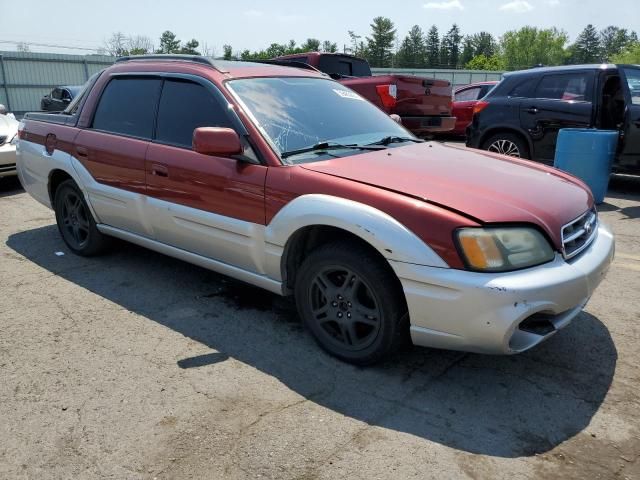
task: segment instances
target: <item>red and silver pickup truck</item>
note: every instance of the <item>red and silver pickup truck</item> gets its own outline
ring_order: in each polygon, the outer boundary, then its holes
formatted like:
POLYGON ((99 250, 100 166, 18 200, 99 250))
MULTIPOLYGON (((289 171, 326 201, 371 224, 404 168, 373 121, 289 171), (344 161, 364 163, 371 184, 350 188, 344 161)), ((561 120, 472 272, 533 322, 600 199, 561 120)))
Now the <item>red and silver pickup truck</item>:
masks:
POLYGON ((70 251, 87 256, 102 252, 114 236, 284 295, 294 295, 300 317, 322 348, 345 361, 367 365, 388 355, 409 336, 415 345, 497 354, 522 353, 553 335, 577 316, 607 271, 614 252, 614 235, 599 221, 591 193, 582 182, 558 170, 509 157, 419 140, 354 91, 316 71, 243 62, 212 62, 197 56, 143 56, 122 59, 93 78, 63 114, 27 114, 18 131, 17 168, 22 185, 35 199, 54 210, 59 231, 70 251))
POLYGON ((451 131, 455 127, 456 119, 452 114, 452 87, 448 81, 407 75, 389 75, 373 76, 367 60, 347 54, 312 52, 277 57, 273 61, 300 63, 309 65, 320 71, 329 75, 335 80, 357 92, 387 113, 400 115, 403 125, 418 136, 451 131))

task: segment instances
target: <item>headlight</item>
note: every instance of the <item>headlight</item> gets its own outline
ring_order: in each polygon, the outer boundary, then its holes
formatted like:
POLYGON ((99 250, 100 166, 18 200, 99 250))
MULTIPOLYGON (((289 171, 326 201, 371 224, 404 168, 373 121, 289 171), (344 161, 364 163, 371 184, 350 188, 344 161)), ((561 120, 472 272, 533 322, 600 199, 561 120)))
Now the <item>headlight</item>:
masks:
POLYGON ((458 246, 470 269, 491 272, 501 272, 522 269, 551 261, 555 257, 555 253, 543 235, 535 229, 515 227, 507 227, 503 228, 466 228, 456 231, 458 246))

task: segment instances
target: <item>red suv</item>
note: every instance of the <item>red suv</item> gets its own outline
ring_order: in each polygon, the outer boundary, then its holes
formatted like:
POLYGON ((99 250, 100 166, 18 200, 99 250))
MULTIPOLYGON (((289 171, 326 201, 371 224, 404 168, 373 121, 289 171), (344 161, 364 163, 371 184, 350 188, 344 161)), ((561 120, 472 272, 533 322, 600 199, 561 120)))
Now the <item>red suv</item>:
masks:
POLYGON ((105 248, 111 236, 123 239, 284 295, 294 295, 301 318, 323 349, 351 363, 366 364, 382 359, 409 336, 416 345, 507 355, 528 350, 568 324, 580 311, 602 279, 613 257, 614 241, 611 232, 598 221, 591 193, 579 180, 559 171, 517 159, 419 140, 354 91, 318 73, 295 68, 236 62, 212 62, 198 57, 128 57, 95 76, 63 114, 28 114, 19 131, 18 170, 22 184, 35 199, 54 209, 60 234, 72 252, 92 256, 105 248))

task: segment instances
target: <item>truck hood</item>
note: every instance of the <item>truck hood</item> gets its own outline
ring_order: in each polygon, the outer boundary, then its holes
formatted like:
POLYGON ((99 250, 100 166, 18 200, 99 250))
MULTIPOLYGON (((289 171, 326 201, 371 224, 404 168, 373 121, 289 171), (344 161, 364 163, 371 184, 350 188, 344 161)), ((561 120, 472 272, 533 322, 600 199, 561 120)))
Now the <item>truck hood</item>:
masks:
POLYGON ((530 223, 538 225, 547 233, 557 248, 561 248, 561 228, 593 206, 593 199, 589 190, 581 181, 561 171, 527 161, 460 147, 453 147, 434 142, 408 145, 302 165, 305 169, 350 180, 406 195, 452 210, 481 223, 530 223))

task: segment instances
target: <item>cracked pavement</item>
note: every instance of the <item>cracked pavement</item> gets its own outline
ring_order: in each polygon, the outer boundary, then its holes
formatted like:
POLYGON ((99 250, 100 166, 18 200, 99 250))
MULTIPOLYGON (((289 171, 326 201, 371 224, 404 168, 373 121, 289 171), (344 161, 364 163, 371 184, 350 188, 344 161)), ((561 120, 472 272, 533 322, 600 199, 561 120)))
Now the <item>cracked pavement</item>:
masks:
POLYGON ((516 357, 497 357, 416 348, 407 349, 385 364, 364 369, 346 365, 322 353, 302 328, 290 302, 216 274, 122 242, 106 256, 87 259, 74 256, 65 247, 56 230, 53 214, 30 198, 11 179, 0 184, 0 478, 91 478, 164 479, 183 478, 372 479, 403 478, 502 479, 555 478, 640 479, 640 350, 640 178, 617 176, 599 215, 617 234, 617 257, 607 277, 581 315, 572 324, 538 348, 516 357))

